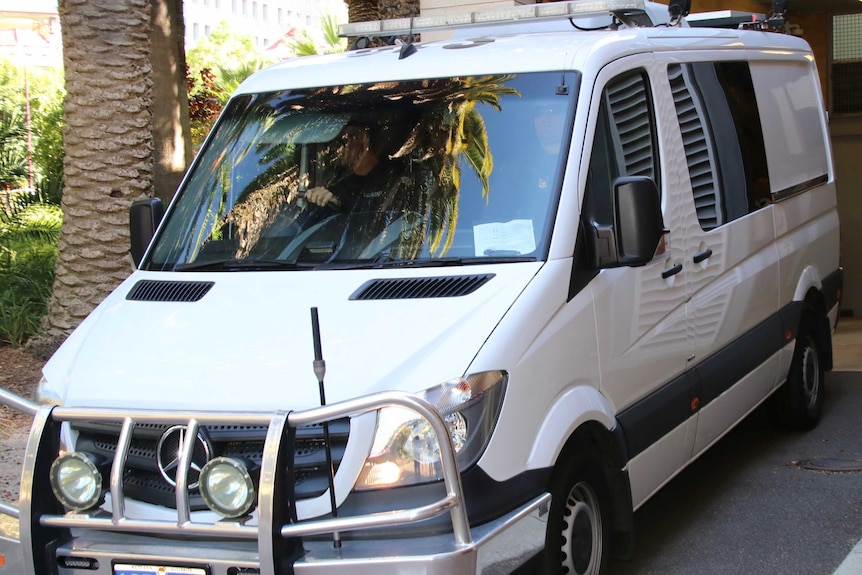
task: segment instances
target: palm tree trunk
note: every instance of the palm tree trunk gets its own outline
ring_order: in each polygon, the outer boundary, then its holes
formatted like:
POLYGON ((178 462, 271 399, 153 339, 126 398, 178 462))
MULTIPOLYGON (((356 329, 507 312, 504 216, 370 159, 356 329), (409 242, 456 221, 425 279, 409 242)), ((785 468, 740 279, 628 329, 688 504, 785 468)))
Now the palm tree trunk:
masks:
POLYGON ((115 287, 130 274, 128 216, 130 202, 143 195, 152 195, 154 156, 152 122, 153 83, 150 56, 151 0, 66 0, 59 3, 67 95, 64 103, 65 129, 64 161, 65 185, 62 200, 64 219, 61 230, 53 293, 40 335, 44 346, 58 343, 115 287))
POLYGON ((379 17, 383 19, 400 18, 414 16, 419 16, 420 4, 419 0, 379 0, 379 17))
POLYGON ((354 22, 372 21, 378 19, 378 0, 347 0, 348 8, 348 22, 354 22))
POLYGON ((152 67, 153 92, 160 96, 153 99, 153 128, 154 162, 153 187, 155 193, 167 204, 172 198, 192 158, 192 152, 184 42, 184 28, 182 0, 152 0, 152 19, 150 60, 152 67))

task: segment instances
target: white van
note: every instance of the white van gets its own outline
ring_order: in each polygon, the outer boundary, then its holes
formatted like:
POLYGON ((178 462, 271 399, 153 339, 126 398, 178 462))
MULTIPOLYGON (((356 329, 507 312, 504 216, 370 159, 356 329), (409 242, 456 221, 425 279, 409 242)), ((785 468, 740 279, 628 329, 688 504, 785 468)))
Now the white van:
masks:
MULTIPOLYGON (((801 39, 766 31, 692 27, 662 6, 639 0, 599 0, 525 6, 503 11, 357 25, 359 35, 382 36, 456 29, 451 39, 368 48, 283 62, 251 76, 231 99, 163 217, 156 201, 137 203, 131 214, 136 271, 84 321, 46 365, 22 476, 19 514, 23 572, 33 574, 425 574, 504 573, 533 560, 547 573, 599 574, 612 557, 633 553, 633 511, 770 395, 790 425, 809 429, 819 419, 842 281, 835 185, 825 113, 812 51, 801 39)), ((5 395, 3 401, 28 409, 31 403, 5 395)))

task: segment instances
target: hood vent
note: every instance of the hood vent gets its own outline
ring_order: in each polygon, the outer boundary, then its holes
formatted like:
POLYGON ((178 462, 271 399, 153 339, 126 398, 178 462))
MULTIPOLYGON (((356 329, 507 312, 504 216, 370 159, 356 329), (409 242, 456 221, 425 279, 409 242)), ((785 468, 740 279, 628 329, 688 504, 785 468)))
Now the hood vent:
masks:
POLYGON ((195 302, 201 300, 215 282, 175 281, 141 280, 136 283, 126 297, 127 300, 136 301, 161 302, 195 302))
POLYGON ((476 290, 493 278, 495 274, 484 274, 482 275, 412 278, 378 279, 367 282, 351 295, 350 300, 420 299, 425 298, 458 297, 468 295, 476 290))

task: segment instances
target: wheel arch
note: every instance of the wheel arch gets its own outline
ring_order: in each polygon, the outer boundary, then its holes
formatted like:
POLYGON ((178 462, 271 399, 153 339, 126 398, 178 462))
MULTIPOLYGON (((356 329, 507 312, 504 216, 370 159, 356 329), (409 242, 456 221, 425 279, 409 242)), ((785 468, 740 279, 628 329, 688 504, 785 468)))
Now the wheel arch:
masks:
POLYGON ((630 559, 634 552, 634 515, 630 484, 626 468, 624 439, 617 425, 609 429, 597 420, 589 420, 578 426, 565 442, 554 465, 550 481, 553 485, 564 464, 580 457, 596 461, 601 465, 601 472, 611 497, 614 536, 613 555, 619 559, 630 559))
POLYGON ((815 337, 819 345, 821 358, 825 371, 830 371, 833 366, 833 353, 830 322, 827 314, 829 310, 826 307, 826 299, 823 293, 823 285, 820 274, 814 266, 807 266, 803 271, 797 284, 793 301, 801 303, 802 307, 800 318, 800 325, 808 316, 812 322, 815 337))

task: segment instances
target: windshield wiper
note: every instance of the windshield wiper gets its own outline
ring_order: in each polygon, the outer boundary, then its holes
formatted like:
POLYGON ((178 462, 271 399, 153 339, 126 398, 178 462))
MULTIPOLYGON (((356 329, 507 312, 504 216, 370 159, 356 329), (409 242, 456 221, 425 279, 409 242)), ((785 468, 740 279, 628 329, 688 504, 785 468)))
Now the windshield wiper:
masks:
POLYGON ((300 264, 288 261, 280 260, 250 260, 226 259, 224 260, 218 260, 199 262, 192 262, 175 266, 174 271, 271 271, 294 270, 306 270, 311 269, 315 266, 300 264))

